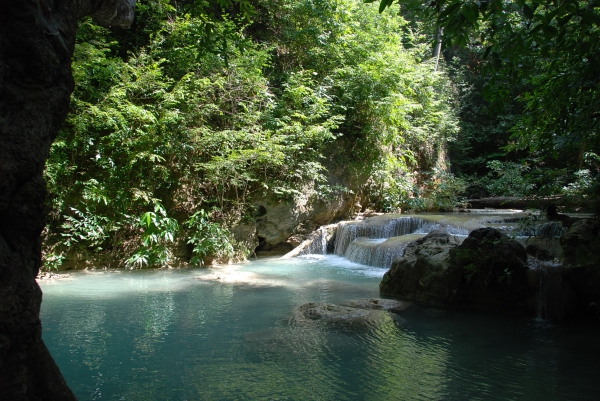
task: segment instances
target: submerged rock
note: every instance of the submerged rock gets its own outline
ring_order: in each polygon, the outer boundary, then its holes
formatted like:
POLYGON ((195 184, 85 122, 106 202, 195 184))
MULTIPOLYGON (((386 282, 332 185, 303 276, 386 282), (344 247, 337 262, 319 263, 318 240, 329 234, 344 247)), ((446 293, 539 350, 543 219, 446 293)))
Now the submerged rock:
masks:
POLYGON ((380 315, 385 312, 381 310, 365 309, 326 303, 308 303, 302 305, 295 310, 293 314, 294 321, 301 321, 305 319, 314 320, 324 320, 332 322, 360 322, 372 321, 382 316, 380 315))
POLYGON ((300 306, 293 311, 292 317, 292 321, 299 323, 318 320, 328 323, 366 324, 389 319, 391 316, 390 312, 399 312, 407 309, 411 304, 407 302, 383 299, 374 299, 362 299, 350 300, 340 304, 335 304, 316 302, 307 303, 300 306))
POLYGON ((407 309, 413 305, 409 302, 388 299, 374 298, 365 298, 359 299, 351 300, 344 302, 340 305, 356 308, 365 309, 380 310, 384 310, 389 311, 395 313, 401 312, 407 309))

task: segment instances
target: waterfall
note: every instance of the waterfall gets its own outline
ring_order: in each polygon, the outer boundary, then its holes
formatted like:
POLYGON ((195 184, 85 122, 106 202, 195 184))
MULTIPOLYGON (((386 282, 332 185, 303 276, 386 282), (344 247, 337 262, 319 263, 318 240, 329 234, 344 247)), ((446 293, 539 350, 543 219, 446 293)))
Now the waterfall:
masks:
POLYGON ((532 308, 536 314, 536 318, 540 320, 544 320, 548 318, 563 318, 565 314, 565 306, 569 295, 569 291, 565 291, 565 285, 563 277, 564 267, 562 264, 552 261, 543 261, 533 258, 529 258, 528 263, 528 282, 533 294, 530 301, 532 308))
POLYGON ((443 225, 438 223, 430 222, 425 221, 418 229, 414 231, 414 233, 423 234, 427 234, 435 230, 440 230, 452 235, 464 236, 468 236, 470 234, 471 230, 467 228, 462 227, 458 227, 451 225, 443 225))
POLYGON ((561 225, 555 222, 546 222, 548 223, 541 224, 535 227, 535 235, 552 236, 561 237, 566 231, 561 225))
POLYGON ((357 238, 350 244, 345 252, 344 257, 353 262, 369 266, 382 267, 388 269, 390 268, 394 260, 402 256, 407 244, 423 236, 425 234, 407 234, 402 236, 394 237, 387 239, 374 239, 362 237, 357 238))
POLYGON ((425 225, 426 221, 420 218, 410 217, 391 218, 384 216, 377 216, 358 222, 343 222, 339 224, 336 235, 334 253, 339 256, 344 256, 347 248, 356 238, 363 237, 374 239, 380 238, 384 239, 413 233, 425 225))
MULTIPOLYGON (((437 215, 407 216, 397 215, 382 215, 369 217, 361 221, 345 221, 335 225, 323 226, 313 233, 293 251, 284 257, 291 257, 310 254, 327 254, 328 249, 336 255, 344 257, 354 262, 372 266, 390 267, 393 260, 401 256, 407 243, 435 230, 441 230, 456 236, 466 236, 474 229, 490 223, 490 218, 477 216, 437 215), (414 238, 409 235, 414 234, 414 238)), ((563 230, 561 226, 551 222, 530 228, 532 235, 559 235, 563 230)), ((493 220, 496 224, 516 220, 511 216, 501 219, 493 220)))
POLYGON ((301 255, 314 254, 318 254, 325 255, 327 252, 327 244, 328 242, 327 237, 328 233, 327 226, 321 226, 313 236, 312 242, 299 253, 301 255))

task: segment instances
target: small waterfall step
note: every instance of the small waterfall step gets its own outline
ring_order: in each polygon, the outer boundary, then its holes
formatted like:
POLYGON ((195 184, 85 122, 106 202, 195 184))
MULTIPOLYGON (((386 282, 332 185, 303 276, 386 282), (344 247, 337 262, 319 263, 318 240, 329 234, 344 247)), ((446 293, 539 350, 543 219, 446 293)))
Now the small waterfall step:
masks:
POLYGON ((411 216, 392 214, 377 216, 367 218, 361 221, 349 221, 339 223, 335 237, 335 242, 334 253, 339 256, 344 256, 349 245, 355 240, 360 237, 364 237, 374 239, 384 239, 401 236, 414 233, 421 234, 426 234, 434 230, 442 229, 453 235, 468 235, 472 229, 480 227, 480 224, 474 224, 462 226, 456 224, 452 224, 445 215, 433 215, 411 216))
POLYGON ((405 235, 388 238, 374 239, 364 237, 360 237, 354 240, 348 247, 344 255, 345 258, 353 262, 369 266, 380 267, 389 269, 395 259, 400 258, 403 254, 404 250, 408 244, 424 236, 426 234, 405 234, 405 235))
POLYGON ((338 224, 329 224, 331 225, 322 226, 308 236, 309 237, 293 250, 281 257, 284 258, 289 258, 304 255, 314 254, 321 255, 327 254, 328 245, 332 239, 336 231, 338 224))

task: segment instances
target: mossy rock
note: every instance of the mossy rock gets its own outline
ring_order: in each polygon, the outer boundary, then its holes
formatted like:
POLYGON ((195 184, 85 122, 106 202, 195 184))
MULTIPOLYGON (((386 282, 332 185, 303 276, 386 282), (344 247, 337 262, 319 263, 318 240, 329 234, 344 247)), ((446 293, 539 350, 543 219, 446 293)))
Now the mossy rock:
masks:
POLYGON ((521 244, 492 228, 475 229, 459 246, 459 240, 448 234, 436 231, 408 245, 403 257, 394 262, 390 270, 385 274, 380 286, 380 292, 384 294, 419 301, 430 305, 457 306, 480 310, 523 311, 527 310, 527 271, 525 250, 521 244))

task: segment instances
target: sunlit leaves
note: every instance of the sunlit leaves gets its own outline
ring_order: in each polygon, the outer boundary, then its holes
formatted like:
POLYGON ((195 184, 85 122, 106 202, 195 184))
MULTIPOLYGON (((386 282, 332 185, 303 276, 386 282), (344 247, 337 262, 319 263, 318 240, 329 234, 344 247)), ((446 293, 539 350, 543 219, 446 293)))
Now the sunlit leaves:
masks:
MULTIPOLYGON (((68 218, 80 219, 70 207, 85 211, 88 222, 101 215, 102 247, 132 250, 136 244, 118 235, 133 235, 141 246, 128 262, 130 266, 168 265, 176 235, 187 230, 197 230, 189 239, 196 257, 208 257, 219 241, 218 229, 248 212, 254 199, 264 197, 288 200, 309 188, 332 193, 329 183, 333 171, 342 167, 367 175, 383 166, 380 161, 385 157, 393 158, 393 181, 416 163, 415 152, 431 143, 441 144, 455 133, 447 76, 434 70, 426 55, 428 50, 419 33, 406 28, 406 21, 366 8, 358 2, 346 0, 259 4, 265 9, 265 32, 249 27, 246 31, 239 14, 252 15, 251 3, 242 1, 206 2, 185 2, 175 8, 165 0, 140 3, 139 11, 155 29, 150 35, 141 25, 119 36, 86 20, 75 52, 73 69, 77 84, 68 121, 53 148, 47 171, 52 190, 54 231, 68 218), (202 227, 174 227, 175 222, 182 222, 194 215, 192 226, 202 220, 202 227), (196 210, 214 210, 218 213, 195 215, 196 210), (202 242, 214 235, 214 243, 202 242)), ((88 246, 93 242, 80 239, 79 245, 88 246)))

